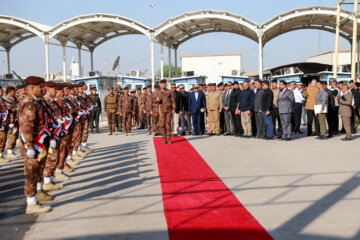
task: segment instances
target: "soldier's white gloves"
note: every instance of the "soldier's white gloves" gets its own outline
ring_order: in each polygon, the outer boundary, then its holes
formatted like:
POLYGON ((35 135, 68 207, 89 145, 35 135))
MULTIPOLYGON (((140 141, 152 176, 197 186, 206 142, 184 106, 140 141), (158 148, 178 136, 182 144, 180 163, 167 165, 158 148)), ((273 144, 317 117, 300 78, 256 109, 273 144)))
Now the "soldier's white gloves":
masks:
POLYGON ((14 124, 9 124, 9 128, 12 129, 14 128, 14 124))
POLYGON ((28 149, 27 152, 27 156, 30 158, 34 158, 35 156, 35 150, 31 149, 28 149))
POLYGON ((98 105, 99 104, 95 103, 94 107, 98 107, 98 105))
POLYGON ((81 116, 82 115, 86 112, 85 111, 81 111, 77 114, 81 116))
POLYGON ((62 125, 65 121, 64 118, 62 121, 60 118, 58 119, 57 120, 58 125, 62 125))
POLYGON ((51 148, 55 149, 56 147, 56 141, 54 140, 50 140, 50 148, 51 148))

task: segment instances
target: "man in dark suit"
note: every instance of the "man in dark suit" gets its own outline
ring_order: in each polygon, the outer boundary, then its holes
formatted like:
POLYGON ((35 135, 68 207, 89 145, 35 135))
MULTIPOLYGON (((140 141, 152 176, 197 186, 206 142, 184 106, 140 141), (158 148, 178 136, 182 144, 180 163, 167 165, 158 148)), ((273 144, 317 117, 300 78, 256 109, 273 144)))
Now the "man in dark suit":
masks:
POLYGON ((176 86, 175 84, 171 84, 171 90, 173 94, 175 99, 176 107, 175 112, 172 117, 172 132, 173 136, 177 136, 179 133, 179 126, 180 116, 182 113, 181 108, 182 110, 182 93, 176 90, 176 86))
POLYGON ((233 86, 234 86, 232 90, 230 95, 229 108, 228 108, 231 114, 231 119, 233 127, 233 131, 232 134, 238 137, 242 136, 243 132, 243 129, 241 123, 241 115, 235 113, 237 109, 239 98, 240 93, 241 91, 239 88, 239 83, 236 81, 234 81, 233 86))
POLYGON ((188 114, 188 108, 189 96, 189 92, 185 91, 185 87, 182 83, 179 87, 181 93, 182 99, 182 103, 181 108, 182 114, 180 114, 181 127, 182 131, 181 135, 183 136, 186 135, 185 130, 185 122, 186 122, 189 133, 190 134, 192 130, 191 119, 190 114, 188 114))
POLYGON ((203 134, 200 129, 201 113, 203 116, 203 114, 206 109, 206 102, 204 93, 201 91, 199 91, 199 85, 195 85, 194 88, 194 92, 190 93, 188 105, 189 113, 192 117, 194 133, 192 134, 196 135, 203 134))
POLYGON ((284 140, 289 141, 291 140, 292 126, 291 120, 294 109, 294 106, 295 100, 293 91, 291 89, 287 88, 287 84, 286 82, 282 80, 279 85, 280 91, 279 95, 278 96, 278 113, 279 111, 282 126, 283 134, 281 139, 284 140))

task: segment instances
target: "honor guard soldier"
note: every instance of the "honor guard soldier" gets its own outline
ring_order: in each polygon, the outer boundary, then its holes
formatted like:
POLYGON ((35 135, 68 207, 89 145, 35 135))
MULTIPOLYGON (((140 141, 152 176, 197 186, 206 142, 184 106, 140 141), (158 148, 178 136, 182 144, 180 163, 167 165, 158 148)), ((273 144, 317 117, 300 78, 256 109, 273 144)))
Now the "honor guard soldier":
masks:
POLYGON ((95 123, 96 133, 99 133, 99 120, 101 113, 101 103, 99 95, 95 92, 97 91, 96 87, 91 87, 90 91, 91 93, 89 96, 92 100, 94 102, 97 104, 92 111, 90 126, 91 133, 93 133, 94 121, 95 123))
POLYGON ((24 159, 25 187, 25 194, 27 198, 27 203, 26 214, 33 214, 49 212, 52 209, 48 206, 44 206, 38 203, 37 194, 37 187, 39 178, 41 178, 41 169, 46 158, 48 141, 48 137, 46 131, 47 121, 47 117, 43 108, 40 103, 42 95, 42 87, 43 79, 39 77, 35 77, 31 76, 26 79, 25 83, 27 84, 26 88, 27 96, 22 101, 19 110, 19 118, 20 132, 22 143, 20 147, 20 151, 24 159))
POLYGON ((144 88, 144 93, 142 93, 140 87, 137 91, 138 97, 138 109, 139 109, 138 113, 138 117, 140 124, 140 129, 144 129, 145 127, 145 112, 144 114, 145 108, 145 100, 146 88, 144 88))
POLYGON ((16 142, 19 136, 18 111, 19 104, 15 96, 15 87, 9 85, 6 89, 7 96, 6 101, 9 111, 9 125, 7 141, 7 159, 13 159, 17 157, 14 152, 15 146, 16 146, 16 142))
POLYGON ((109 94, 106 95, 104 101, 104 109, 106 113, 108 121, 108 128, 109 132, 108 135, 116 135, 115 130, 116 113, 118 108, 117 102, 118 98, 117 95, 114 94, 114 88, 111 86, 108 88, 109 94))
POLYGON ((131 122, 133 114, 135 114, 136 107, 134 98, 128 94, 128 87, 124 87, 124 93, 119 99, 118 105, 119 111, 119 113, 122 117, 122 126, 124 133, 125 136, 130 136, 131 134, 131 122))
POLYGON ((87 146, 87 142, 89 134, 89 128, 92 115, 92 112, 95 105, 89 97, 86 92, 87 88, 87 86, 84 81, 83 81, 78 84, 79 86, 79 97, 81 102, 83 102, 86 108, 86 112, 83 117, 84 117, 84 123, 81 140, 81 147, 78 149, 81 151, 85 154, 86 154, 93 151, 92 149, 87 146))
MULTIPOLYGON (((116 113, 116 126, 119 132, 122 132, 122 118, 121 114, 116 113)), ((123 92, 120 86, 118 84, 115 89, 115 94, 116 94, 118 98, 118 102, 120 97, 122 94, 123 96, 123 92)))
POLYGON ((166 80, 164 79, 160 81, 160 88, 159 94, 157 97, 157 101, 160 105, 159 112, 160 119, 159 120, 159 127, 161 128, 163 140, 163 144, 172 144, 171 139, 171 119, 173 114, 175 113, 176 105, 173 93, 168 89, 166 87, 166 80))
POLYGON ((135 112, 133 113, 132 120, 133 120, 132 123, 133 128, 135 129, 139 128, 137 127, 138 119, 139 106, 138 103, 138 97, 136 96, 136 92, 133 88, 133 90, 131 90, 130 95, 133 97, 135 105, 135 112))
POLYGON ((4 92, 1 86, 0 87, 0 118, 1 116, 0 125, 0 163, 7 163, 10 161, 3 157, 3 152, 5 149, 5 145, 6 143, 9 124, 9 111, 8 106, 6 102, 2 97, 4 93, 4 92))
POLYGON ((160 86, 159 85, 155 85, 154 93, 152 95, 152 114, 151 112, 152 118, 152 127, 154 136, 158 136, 159 134, 159 111, 160 107, 158 101, 157 101, 159 94, 160 90, 160 86))
POLYGON ((152 92, 151 87, 149 84, 146 89, 146 94, 143 94, 145 98, 145 106, 144 113, 146 116, 146 123, 148 131, 148 135, 151 135, 151 126, 152 112, 153 114, 152 107, 152 100, 153 96, 152 92))

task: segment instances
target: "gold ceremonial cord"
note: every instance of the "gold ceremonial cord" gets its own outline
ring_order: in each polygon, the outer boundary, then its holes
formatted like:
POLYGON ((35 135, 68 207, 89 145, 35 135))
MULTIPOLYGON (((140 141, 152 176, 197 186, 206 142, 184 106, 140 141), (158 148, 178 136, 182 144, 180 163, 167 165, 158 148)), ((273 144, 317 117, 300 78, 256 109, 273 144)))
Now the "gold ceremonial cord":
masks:
POLYGON ((161 116, 162 118, 160 103, 159 106, 159 112, 160 118, 161 116))

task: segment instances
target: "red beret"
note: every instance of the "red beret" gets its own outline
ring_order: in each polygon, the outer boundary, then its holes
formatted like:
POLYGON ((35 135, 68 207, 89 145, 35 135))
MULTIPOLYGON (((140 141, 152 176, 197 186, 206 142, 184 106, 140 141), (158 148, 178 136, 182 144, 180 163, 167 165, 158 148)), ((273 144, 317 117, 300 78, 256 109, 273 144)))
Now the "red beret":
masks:
POLYGON ((86 84, 84 83, 86 82, 82 81, 77 84, 79 88, 80 87, 82 87, 86 84))
POLYGON ((73 84, 71 85, 75 88, 79 87, 78 84, 73 84))
POLYGON ((15 87, 11 86, 8 86, 6 89, 6 91, 7 93, 13 90, 15 90, 15 87))
POLYGON ((25 83, 31 85, 39 85, 43 83, 44 81, 44 79, 40 77, 32 76, 30 76, 26 78, 25 83))
POLYGON ((18 85, 15 87, 19 90, 20 89, 22 89, 26 86, 22 84, 23 85, 18 85))
POLYGON ((54 88, 57 90, 63 90, 64 89, 64 85, 62 84, 56 84, 58 85, 54 88))
POLYGON ((46 81, 45 84, 46 87, 51 88, 56 88, 57 85, 56 82, 50 81, 46 81))
POLYGON ((124 87, 123 91, 124 90, 128 90, 128 87, 124 87))
POLYGON ((129 92, 134 93, 137 91, 134 89, 129 92))
POLYGON ((153 88, 151 87, 153 86, 149 85, 145 88, 153 88))
POLYGON ((75 87, 71 84, 70 83, 67 87, 69 91, 70 90, 74 88, 75 87))
POLYGON ((167 80, 165 79, 163 79, 159 82, 162 83, 167 83, 167 80))
POLYGON ((92 86, 90 90, 95 90, 96 92, 97 88, 94 86, 93 88, 92 86))
POLYGON ((159 85, 155 85, 155 87, 153 88, 159 89, 161 87, 159 85))
POLYGON ((209 83, 206 85, 207 87, 212 86, 212 85, 213 84, 209 83))

